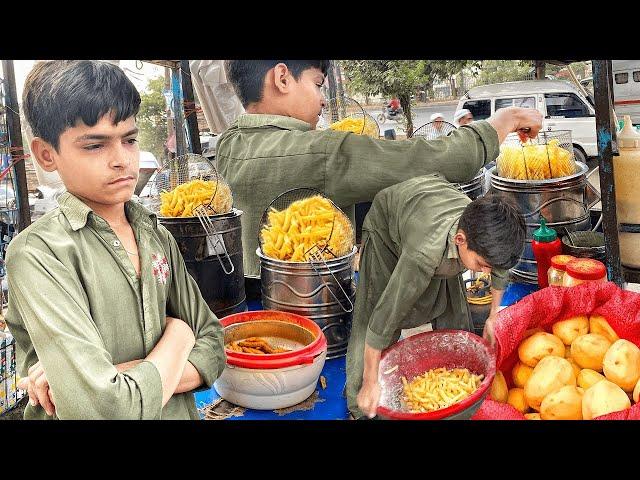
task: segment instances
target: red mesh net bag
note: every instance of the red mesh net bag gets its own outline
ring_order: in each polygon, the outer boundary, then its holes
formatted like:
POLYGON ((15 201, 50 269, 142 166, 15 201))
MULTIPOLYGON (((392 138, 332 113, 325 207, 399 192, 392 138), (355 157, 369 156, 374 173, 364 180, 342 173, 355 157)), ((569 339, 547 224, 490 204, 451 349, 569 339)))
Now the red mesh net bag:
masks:
MULTIPOLYGON (((594 314, 603 315, 620 338, 630 341, 640 347, 640 294, 620 289, 617 285, 611 282, 601 283, 592 282, 569 288, 557 287, 547 287, 523 298, 517 303, 499 312, 495 325, 497 370, 502 371, 510 389, 514 386, 511 371, 518 360, 517 349, 524 336, 526 330, 539 327, 550 333, 553 323, 573 316, 594 314)), ((512 406, 494 401, 487 397, 472 419, 481 420, 525 420, 524 416, 512 406)), ((597 420, 623 420, 640 419, 640 403, 632 405, 630 409, 601 416, 597 420)))

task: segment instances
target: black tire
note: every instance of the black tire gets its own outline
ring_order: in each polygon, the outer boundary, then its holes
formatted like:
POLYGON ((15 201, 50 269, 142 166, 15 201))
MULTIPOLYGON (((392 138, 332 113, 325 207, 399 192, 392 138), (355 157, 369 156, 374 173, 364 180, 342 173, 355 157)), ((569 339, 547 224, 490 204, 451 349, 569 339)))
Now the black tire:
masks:
POLYGON ((386 119, 386 116, 384 114, 380 114, 377 116, 377 120, 381 125, 385 123, 386 119))
POLYGON ((583 151, 578 147, 574 145, 573 149, 575 161, 579 162, 578 161, 586 164, 587 162, 587 158, 583 151))

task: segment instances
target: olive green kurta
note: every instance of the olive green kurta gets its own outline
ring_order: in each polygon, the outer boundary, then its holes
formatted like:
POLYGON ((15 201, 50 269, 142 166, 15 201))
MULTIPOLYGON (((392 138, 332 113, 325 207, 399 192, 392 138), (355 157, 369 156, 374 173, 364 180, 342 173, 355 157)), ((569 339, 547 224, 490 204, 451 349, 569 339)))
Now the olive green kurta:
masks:
MULTIPOLYGON (((347 381, 346 390, 349 409, 356 418, 362 415, 357 406, 356 398, 362 383, 365 343, 378 350, 383 350, 398 340, 401 330, 432 323, 435 330, 446 328, 472 330, 461 274, 465 269, 459 258, 453 238, 457 231, 460 216, 471 200, 438 174, 414 178, 383 190, 375 198, 363 225, 363 245, 361 254, 359 280, 347 356, 347 381)), ((492 270, 492 284, 495 289, 504 290, 508 280, 508 271, 492 270)))
POLYGON ((498 136, 494 128, 486 121, 479 121, 456 130, 448 136, 429 141, 419 137, 406 140, 392 141, 354 134, 349 132, 326 130, 311 130, 308 123, 288 117, 275 115, 243 114, 220 137, 216 149, 217 167, 232 189, 235 207, 245 211, 242 220, 242 236, 245 276, 260 277, 259 260, 256 254, 260 218, 271 201, 283 192, 296 187, 312 187, 325 193, 354 221, 354 204, 361 202, 369 202, 380 190, 416 176, 440 172, 450 182, 469 182, 484 164, 494 160, 499 152, 498 136))
MULTIPOLYGON (((9 291, 9 308, 6 320, 17 344, 17 362, 20 375, 26 376, 27 370, 39 360, 43 367, 56 403, 56 419, 199 419, 193 392, 177 393, 162 408, 162 385, 158 369, 146 360, 119 374, 114 365, 146 357, 163 335, 167 315, 183 319, 193 330, 197 340, 187 360, 199 371, 206 388, 210 388, 225 366, 222 327, 202 297, 196 283, 188 272, 173 236, 157 221, 156 216, 135 202, 126 202, 125 210, 138 244, 141 271, 139 279, 126 252, 108 223, 68 191, 59 198, 59 205, 17 236, 10 244, 7 255, 9 291)), ((28 405, 25 412, 26 419, 51 419, 41 406, 28 405)))

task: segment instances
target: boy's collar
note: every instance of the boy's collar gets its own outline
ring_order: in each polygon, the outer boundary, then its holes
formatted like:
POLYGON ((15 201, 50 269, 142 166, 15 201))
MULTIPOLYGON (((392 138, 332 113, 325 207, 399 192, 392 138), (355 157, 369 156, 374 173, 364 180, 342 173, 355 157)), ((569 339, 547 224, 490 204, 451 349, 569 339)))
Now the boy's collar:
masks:
POLYGON ((312 129, 309 123, 290 117, 280 115, 260 114, 241 114, 238 118, 237 123, 239 128, 252 128, 268 126, 272 126, 283 129, 290 130, 308 131, 312 129))
MULTIPOLYGON (((58 203, 61 211, 67 219, 74 232, 86 226, 88 220, 89 214, 94 212, 91 208, 72 193, 66 191, 58 197, 58 203)), ((151 227, 157 228, 157 216, 138 203, 131 200, 125 203, 125 209, 132 224, 141 221, 151 227)))

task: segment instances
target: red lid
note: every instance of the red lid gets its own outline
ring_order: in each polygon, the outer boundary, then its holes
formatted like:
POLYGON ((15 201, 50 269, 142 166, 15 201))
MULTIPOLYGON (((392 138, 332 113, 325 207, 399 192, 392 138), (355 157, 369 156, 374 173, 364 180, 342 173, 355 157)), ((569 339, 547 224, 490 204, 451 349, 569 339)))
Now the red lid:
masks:
POLYGON ((605 265, 601 262, 597 260, 588 258, 581 258, 573 260, 566 264, 566 272, 572 277, 579 280, 598 280, 606 276, 607 273, 605 265))
POLYGON ((566 264, 570 261, 575 259, 576 257, 569 255, 556 255, 551 258, 551 263, 554 268, 560 270, 565 271, 566 264))

